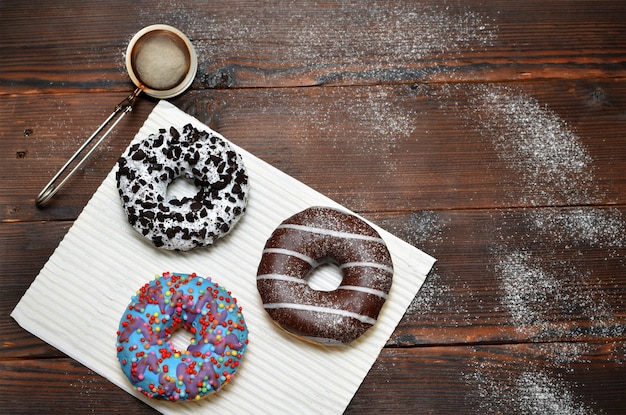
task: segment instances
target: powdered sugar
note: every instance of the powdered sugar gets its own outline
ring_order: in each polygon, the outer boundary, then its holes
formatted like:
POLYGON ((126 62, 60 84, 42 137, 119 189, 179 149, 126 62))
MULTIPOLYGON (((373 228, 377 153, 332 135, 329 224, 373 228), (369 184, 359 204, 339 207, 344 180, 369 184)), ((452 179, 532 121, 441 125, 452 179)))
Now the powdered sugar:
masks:
MULTIPOLYGON (((494 235, 494 271, 500 285, 502 306, 510 315, 516 331, 530 339, 552 339, 594 336, 599 338, 620 337, 626 333, 626 325, 617 317, 623 310, 616 312, 607 299, 610 294, 593 279, 594 269, 581 268, 575 259, 592 249, 601 249, 607 260, 623 261, 625 223, 619 210, 591 208, 545 208, 526 211, 519 220, 530 231, 525 235, 517 235, 517 240, 511 245, 511 235, 504 233, 494 235), (586 327, 567 324, 563 319, 564 314, 586 319, 591 323, 586 327), (565 258, 558 261, 553 260, 549 269, 543 266, 546 254, 565 258)), ((523 193, 518 203, 538 206, 590 204, 603 199, 595 183, 591 157, 579 138, 557 114, 527 95, 507 87, 479 86, 474 88, 475 96, 470 99, 477 109, 468 118, 484 136, 490 138, 499 156, 518 178, 523 193)), ((481 409, 486 413, 591 414, 595 412, 575 395, 577 385, 568 383, 553 373, 542 368, 531 367, 514 378, 508 386, 496 385, 489 373, 478 368, 466 379, 478 388, 478 393, 484 398, 481 409)), ((571 370, 571 363, 580 360, 580 356, 589 350, 587 344, 566 344, 546 343, 541 347, 556 368, 571 370)), ((505 223, 512 218, 503 212, 500 223, 505 223)))
POLYGON ((316 63, 325 58, 334 61, 339 57, 350 62, 375 57, 375 63, 382 66, 395 63, 418 60, 430 55, 458 52, 472 44, 483 46, 488 45, 493 38, 493 25, 482 15, 473 11, 453 12, 447 7, 423 7, 413 4, 399 4, 395 7, 361 2, 340 2, 338 10, 327 9, 314 16, 298 14, 290 16, 289 44, 298 46, 289 52, 299 58, 316 63))
POLYGON ((453 292, 453 287, 444 283, 440 275, 432 273, 424 284, 407 309, 408 314, 430 315, 436 311, 437 309, 443 305, 450 305, 449 300, 449 294, 453 292))
POLYGON ((474 127, 479 129, 485 136, 490 138, 499 156, 515 174, 523 188, 520 203, 536 206, 570 204, 588 204, 598 200, 597 189, 593 182, 592 158, 576 133, 555 113, 542 105, 535 99, 511 88, 502 86, 475 86, 471 91, 470 102, 475 109, 471 116, 474 127))
MULTIPOLYGON (((543 414, 598 414, 580 394, 580 387, 561 378, 560 373, 573 371, 573 363, 584 363, 591 346, 587 339, 622 338, 626 332, 624 299, 618 290, 611 289, 623 273, 626 247, 626 223, 620 210, 616 208, 575 207, 603 203, 605 196, 598 186, 591 154, 574 128, 555 111, 518 88, 505 85, 445 85, 430 95, 441 102, 440 111, 463 117, 468 127, 478 131, 510 173, 499 178, 501 185, 512 189, 500 203, 536 207, 532 209, 495 212, 492 218, 498 225, 488 230, 492 263, 489 267, 500 292, 500 307, 491 312, 502 312, 520 338, 541 343, 535 346, 547 367, 535 364, 532 356, 516 365, 527 369, 521 373, 513 367, 505 385, 501 375, 507 372, 500 361, 497 368, 482 364, 477 358, 468 362, 469 373, 464 378, 472 391, 467 399, 480 397, 480 413, 543 414), (455 105, 450 103, 454 96, 466 97, 468 101, 455 105), (559 343, 561 339, 582 339, 582 343, 559 343), (573 325, 567 321, 567 316, 587 323, 573 325), (606 275, 611 267, 616 267, 616 276, 606 275), (602 258, 603 263, 593 262, 596 255, 602 258), (565 209, 551 206, 574 206, 565 209)), ((459 277, 431 275, 432 288, 428 279, 409 310, 417 313, 426 312, 431 320, 438 304, 446 302, 448 310, 453 310, 472 289, 460 291, 445 283, 459 277)), ((613 360, 620 364, 624 362, 623 350, 614 344, 613 360)), ((441 330, 459 321, 441 321, 441 330)), ((437 233, 438 224, 432 223, 430 232, 437 233)))
POLYGON ((347 135, 357 137, 360 142, 360 149, 369 154, 375 155, 383 164, 381 171, 384 178, 394 174, 397 169, 397 158, 395 154, 398 140, 409 137, 416 127, 416 116, 409 110, 403 110, 394 106, 384 89, 380 87, 376 87, 369 90, 365 96, 356 100, 346 100, 345 95, 337 95, 328 106, 318 107, 317 111, 307 115, 308 121, 303 120, 302 125, 310 125, 307 136, 314 136, 321 132, 329 137, 332 141, 332 147, 336 149, 339 144, 338 141, 347 135), (359 130, 341 132, 341 136, 331 127, 335 124, 327 124, 322 121, 333 115, 341 115, 346 121, 343 126, 355 126, 359 130))
POLYGON ((333 139, 333 148, 338 146, 337 140, 356 134, 364 145, 366 150, 372 149, 375 153, 385 157, 392 158, 398 139, 409 137, 416 127, 415 113, 410 110, 403 110, 393 105, 393 101, 384 87, 372 87, 363 95, 348 99, 344 93, 335 89, 331 90, 330 101, 325 101, 323 106, 312 106, 313 111, 306 113, 300 121, 304 127, 308 137, 314 136, 315 132, 322 132, 333 139), (343 125, 347 127, 356 126, 359 130, 336 131, 332 123, 326 122, 332 117, 340 117, 346 121, 343 125))
POLYGON ((558 275, 551 271, 547 271, 541 266, 539 258, 535 258, 532 253, 512 250, 499 255, 495 270, 500 282, 500 287, 503 292, 500 298, 505 309, 509 312, 516 331, 530 338, 551 338, 587 336, 610 337, 623 335, 626 331, 626 325, 620 323, 606 300, 602 291, 595 287, 587 271, 579 270, 568 261, 563 262, 562 274, 558 275), (578 319, 586 318, 593 323, 588 329, 574 328, 562 319, 563 315, 573 315, 578 319))
MULTIPOLYGON (((539 354, 543 356, 547 359, 546 366, 549 366, 553 369, 564 369, 569 372, 573 372, 572 363, 579 363, 588 364, 592 361, 584 355, 592 354, 593 348, 589 343, 568 342, 570 343, 541 343, 536 345, 535 348, 539 354)), ((619 363, 619 358, 614 360, 619 363)))
MULTIPOLYGON (((398 171, 398 160, 397 153, 402 140, 408 140, 418 126, 419 121, 414 110, 397 102, 398 98, 389 93, 387 88, 380 86, 363 88, 359 94, 347 94, 343 87, 326 88, 322 91, 294 98, 288 90, 270 90, 260 93, 262 99, 255 103, 254 111, 264 117, 275 116, 276 103, 281 101, 306 100, 303 104, 281 106, 280 121, 283 127, 279 134, 290 134, 292 139, 296 136, 301 141, 297 151, 307 152, 310 147, 323 145, 324 149, 321 156, 326 157, 335 165, 338 161, 363 159, 377 175, 367 177, 367 181, 381 181, 389 179, 398 171), (342 126, 339 130, 337 124, 342 126)), ((237 112, 249 111, 247 102, 232 102, 231 110, 237 112)), ((350 207, 358 211, 361 207, 357 204, 367 202, 357 198, 350 207)), ((317 174, 326 174, 323 170, 317 174)), ((346 175, 354 172, 346 171, 346 175)))
POLYGON ((159 9, 140 9, 140 16, 147 24, 153 22, 156 13, 165 21, 178 22, 181 30, 192 37, 195 32, 203 34, 194 41, 201 61, 207 60, 215 62, 233 57, 243 61, 266 62, 269 57, 258 55, 262 51, 270 51, 273 65, 319 66, 324 64, 357 66, 363 64, 382 72, 364 74, 360 71, 342 71, 341 76, 358 77, 403 76, 393 70, 393 65, 417 61, 428 56, 447 54, 459 54, 465 50, 488 47, 495 37, 496 27, 492 19, 481 13, 463 8, 452 8, 448 6, 424 6, 410 2, 393 4, 355 1, 341 1, 324 8, 300 2, 286 3, 258 2, 251 8, 241 8, 235 16, 230 15, 226 18, 217 13, 200 14, 187 8, 184 2, 171 0, 161 3, 159 9))
POLYGON ((571 415, 588 415, 596 413, 573 392, 577 385, 564 381, 561 377, 542 369, 525 371, 509 377, 505 383, 486 370, 482 370, 466 375, 466 380, 477 386, 477 391, 481 399, 479 403, 480 413, 489 414, 499 414, 504 413, 514 415, 530 414, 571 415))
POLYGON ((546 305, 551 304, 560 293, 560 285, 557 279, 549 276, 541 269, 528 264, 529 255, 522 252, 512 252, 505 255, 496 266, 496 272, 500 275, 503 292, 501 299, 505 307, 510 313, 516 330, 526 332, 528 326, 539 325, 541 330, 549 332, 550 324, 543 320, 546 305))
MULTIPOLYGON (((503 294, 501 298, 503 305, 510 313, 518 331, 532 337, 570 336, 583 333, 569 333, 566 325, 551 320, 550 315, 576 314, 585 316, 594 323, 586 334, 601 336, 621 335, 626 331, 626 326, 620 323, 605 298, 608 294, 596 287, 592 277, 594 270, 578 268, 574 259, 590 248, 602 249, 607 258, 621 258, 626 242, 624 231, 626 225, 618 209, 579 208, 564 209, 543 208, 526 211, 521 219, 521 225, 531 230, 527 235, 521 235, 516 248, 508 247, 509 234, 493 235, 501 242, 494 248, 495 268, 503 294), (542 257, 544 253, 554 254, 565 253, 572 254, 550 269, 561 269, 558 276, 542 267, 542 257), (544 252, 534 253, 536 246, 544 246, 544 252)), ((510 88, 495 86, 475 87, 476 96, 471 100, 476 104, 476 125, 485 136, 491 139, 499 155, 521 180, 522 197, 519 202, 534 205, 573 205, 591 203, 601 199, 602 195, 595 184, 591 157, 579 138, 556 113, 540 105, 537 100, 510 88)), ((503 223, 510 218, 503 214, 503 223)))
POLYGON ((544 413, 568 415, 583 415, 588 414, 592 411, 583 404, 579 402, 567 386, 557 379, 541 371, 536 372, 523 372, 516 380, 515 388, 520 392, 515 397, 521 412, 535 414, 540 413, 544 413))
POLYGON ((427 242, 438 244, 442 243, 444 240, 444 231, 449 225, 450 221, 443 218, 437 212, 431 211, 412 212, 408 222, 408 227, 413 231, 408 237, 411 243, 416 246, 422 246, 427 242))
MULTIPOLYGON (((621 213, 618 209, 604 209, 575 208, 567 210, 545 209, 533 211, 528 214, 529 223, 533 230, 549 237, 555 242, 566 248, 589 246, 601 248, 624 248, 626 244, 626 236, 625 223, 621 213)), ((617 255, 614 251, 612 255, 617 255)))

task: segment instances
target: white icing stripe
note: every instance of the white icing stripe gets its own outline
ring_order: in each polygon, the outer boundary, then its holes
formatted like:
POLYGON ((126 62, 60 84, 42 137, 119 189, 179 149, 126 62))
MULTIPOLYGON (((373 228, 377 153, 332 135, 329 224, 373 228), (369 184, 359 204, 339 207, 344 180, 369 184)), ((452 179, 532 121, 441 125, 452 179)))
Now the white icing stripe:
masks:
POLYGON ((278 280, 297 283, 301 284, 305 284, 308 282, 304 279, 281 274, 263 274, 258 276, 257 275, 257 280, 263 280, 267 279, 272 280, 278 280))
POLYGON ((388 295, 384 292, 380 290, 376 290, 371 288, 359 286, 339 286, 338 289, 340 289, 356 291, 364 292, 370 294, 386 299, 388 295))
POLYGON ((371 241, 379 243, 385 243, 381 238, 365 235, 357 234, 346 232, 335 231, 327 229, 312 227, 304 225, 290 224, 280 224, 277 229, 294 229, 314 233, 342 238, 351 239, 355 239, 371 241))
POLYGON ((308 263, 313 267, 317 267, 319 265, 317 261, 310 257, 298 252, 286 249, 280 248, 267 248, 263 250, 263 253, 270 253, 281 254, 295 257, 300 259, 308 263))
POLYGON ((373 325, 376 323, 376 319, 371 318, 371 317, 348 311, 344 310, 321 307, 309 305, 292 303, 271 303, 267 304, 264 304, 264 308, 267 309, 288 308, 300 310, 310 311, 333 314, 354 318, 366 323, 373 325))
POLYGON ((343 269, 351 267, 371 267, 381 269, 388 272, 393 274, 393 268, 390 267, 386 265, 374 262, 348 262, 350 263, 345 263, 340 266, 341 269, 343 269))

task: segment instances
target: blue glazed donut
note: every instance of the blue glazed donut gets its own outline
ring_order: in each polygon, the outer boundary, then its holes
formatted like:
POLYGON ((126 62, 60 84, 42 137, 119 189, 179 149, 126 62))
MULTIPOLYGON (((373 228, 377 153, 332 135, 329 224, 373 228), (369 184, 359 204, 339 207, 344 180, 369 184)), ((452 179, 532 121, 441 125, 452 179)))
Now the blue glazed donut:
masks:
POLYGON ((246 351, 248 331, 241 309, 230 293, 216 283, 195 274, 176 274, 165 272, 138 290, 121 319, 117 336, 117 355, 122 369, 136 390, 152 398, 174 401, 201 399, 215 393, 232 380, 246 351), (169 339, 177 329, 185 329, 193 335, 187 350, 176 350, 169 339))

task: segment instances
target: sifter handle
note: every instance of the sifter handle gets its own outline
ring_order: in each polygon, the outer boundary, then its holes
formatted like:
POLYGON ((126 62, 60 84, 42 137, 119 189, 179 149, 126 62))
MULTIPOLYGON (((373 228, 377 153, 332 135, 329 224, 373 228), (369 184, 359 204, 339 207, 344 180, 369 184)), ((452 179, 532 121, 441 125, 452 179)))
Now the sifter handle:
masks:
POLYGON ((48 203, 57 192, 80 167, 122 119, 125 114, 131 111, 136 98, 140 93, 142 89, 138 88, 117 105, 114 110, 109 116, 94 132, 79 148, 74 154, 55 175, 38 195, 35 201, 36 205, 41 207, 48 203), (85 149, 96 137, 119 113, 121 113, 109 128, 75 166, 63 179, 59 184, 55 184, 60 177, 67 169, 79 156, 85 149))

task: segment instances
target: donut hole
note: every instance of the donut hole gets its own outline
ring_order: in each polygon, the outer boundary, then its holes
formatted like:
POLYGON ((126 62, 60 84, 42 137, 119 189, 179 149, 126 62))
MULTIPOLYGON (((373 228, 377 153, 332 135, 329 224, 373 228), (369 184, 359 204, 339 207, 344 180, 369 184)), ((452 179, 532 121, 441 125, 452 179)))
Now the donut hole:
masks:
POLYGON ((177 329, 173 332, 168 340, 173 351, 176 352, 183 352, 187 350, 191 343, 191 334, 188 330, 182 329, 177 329))
POLYGON ((326 261, 310 271, 306 278, 308 286, 313 290, 322 291, 334 291, 339 287, 343 279, 343 274, 338 265, 331 261, 326 261))
POLYGON ((200 190, 200 188, 195 185, 193 178, 188 177, 183 175, 173 180, 168 186, 166 192, 166 198, 168 201, 176 199, 180 201, 186 198, 192 198, 197 195, 200 190))

